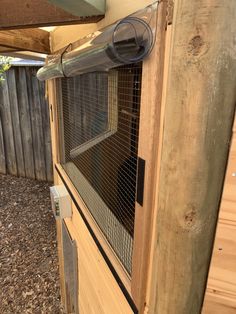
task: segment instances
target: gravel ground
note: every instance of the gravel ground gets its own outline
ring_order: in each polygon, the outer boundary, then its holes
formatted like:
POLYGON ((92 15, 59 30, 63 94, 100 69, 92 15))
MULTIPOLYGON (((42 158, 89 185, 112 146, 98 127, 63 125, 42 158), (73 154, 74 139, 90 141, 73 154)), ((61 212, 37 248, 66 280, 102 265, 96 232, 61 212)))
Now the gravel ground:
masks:
POLYGON ((51 212, 49 189, 49 184, 27 179, 0 175, 0 314, 57 314, 62 313, 60 307, 58 262, 56 244, 56 239, 55 222, 51 212))

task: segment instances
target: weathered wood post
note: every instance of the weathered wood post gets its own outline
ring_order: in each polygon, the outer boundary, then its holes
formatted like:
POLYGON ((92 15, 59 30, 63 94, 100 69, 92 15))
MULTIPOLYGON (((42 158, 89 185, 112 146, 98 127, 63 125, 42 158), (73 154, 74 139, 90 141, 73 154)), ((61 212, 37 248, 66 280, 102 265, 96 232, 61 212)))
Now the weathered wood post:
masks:
POLYGON ((175 0, 170 62, 169 66, 162 147, 159 180, 157 195, 157 215, 155 237, 155 247, 153 261, 150 304, 149 313, 168 314, 197 314, 201 313, 208 271, 212 250, 218 213, 226 167, 236 100, 236 0, 223 0, 175 0))

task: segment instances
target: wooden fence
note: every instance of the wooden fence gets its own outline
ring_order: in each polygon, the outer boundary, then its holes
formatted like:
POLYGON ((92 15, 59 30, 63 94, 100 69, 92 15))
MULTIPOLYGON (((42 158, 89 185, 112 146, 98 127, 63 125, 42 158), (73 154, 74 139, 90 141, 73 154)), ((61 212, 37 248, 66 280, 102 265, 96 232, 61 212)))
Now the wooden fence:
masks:
POLYGON ((38 67, 12 67, 6 74, 6 80, 0 84, 0 173, 6 173, 18 176, 33 178, 40 180, 52 181, 52 168, 51 145, 50 128, 48 104, 45 99, 45 83, 39 82, 36 76, 38 67))

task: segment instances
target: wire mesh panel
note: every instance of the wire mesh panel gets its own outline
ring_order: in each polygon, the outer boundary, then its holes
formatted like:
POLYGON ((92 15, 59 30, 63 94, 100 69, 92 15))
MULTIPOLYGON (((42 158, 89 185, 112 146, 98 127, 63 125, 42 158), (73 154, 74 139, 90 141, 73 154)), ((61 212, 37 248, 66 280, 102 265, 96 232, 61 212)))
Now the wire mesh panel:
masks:
POLYGON ((119 67, 107 72, 85 74, 71 78, 61 78, 62 99, 59 110, 59 125, 61 137, 61 161, 62 165, 75 186, 104 235, 127 271, 131 272, 134 225, 136 188, 138 140, 140 104, 142 67, 141 63, 119 67))

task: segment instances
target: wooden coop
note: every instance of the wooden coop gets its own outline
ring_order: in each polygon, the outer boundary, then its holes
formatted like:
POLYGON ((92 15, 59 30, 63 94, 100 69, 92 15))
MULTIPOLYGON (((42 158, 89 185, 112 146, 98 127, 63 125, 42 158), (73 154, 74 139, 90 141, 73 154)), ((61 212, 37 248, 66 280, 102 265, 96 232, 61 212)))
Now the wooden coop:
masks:
MULTIPOLYGON (((235 134, 231 142, 235 111, 236 89, 236 55, 235 32, 236 5, 233 0, 225 1, 181 0, 153 1, 109 0, 91 1, 87 0, 69 1, 50 0, 46 1, 23 1, 26 5, 25 13, 18 17, 22 2, 17 1, 6 19, 0 13, 0 43, 4 53, 28 54, 18 51, 29 50, 47 55, 46 64, 37 74, 40 80, 45 81, 50 113, 54 179, 54 186, 51 190, 53 210, 56 218, 62 303, 68 313, 123 314, 133 313, 168 314, 232 314, 236 312, 236 256, 234 251, 236 230, 235 186, 235 134), (60 25, 49 32, 39 29, 29 30, 23 28, 60 25), (224 186, 227 163, 228 169, 224 186)), ((3 1, 2 8, 9 2, 3 1)))

